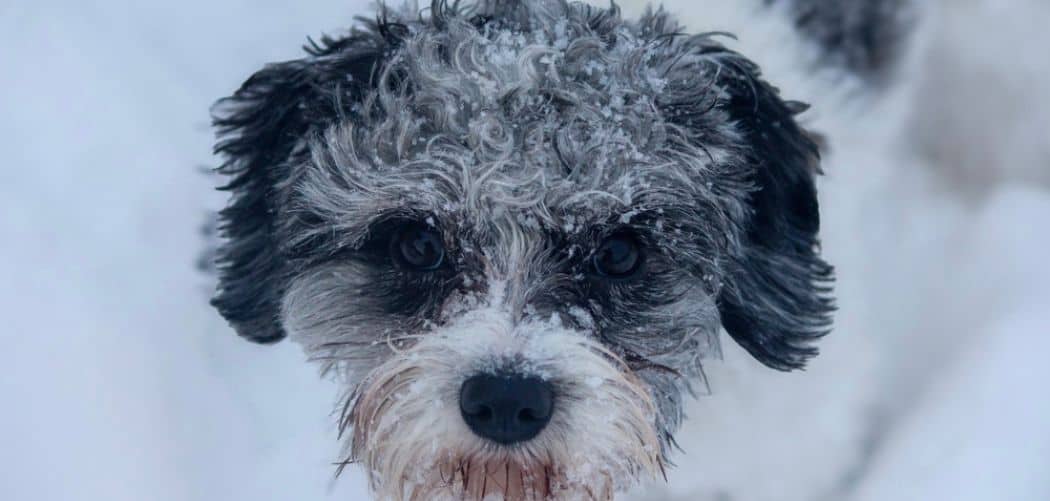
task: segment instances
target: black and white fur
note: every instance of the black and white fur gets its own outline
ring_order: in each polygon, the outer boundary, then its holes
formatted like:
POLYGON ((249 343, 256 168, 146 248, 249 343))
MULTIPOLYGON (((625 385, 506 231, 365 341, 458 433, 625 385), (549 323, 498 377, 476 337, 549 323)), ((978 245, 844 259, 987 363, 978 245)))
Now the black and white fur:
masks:
MULTIPOLYGON (((363 464, 380 499, 548 499, 607 498, 666 472, 688 395, 706 387, 703 361, 721 357, 720 329, 757 360, 775 370, 797 370, 818 353, 814 343, 831 329, 832 269, 821 257, 815 178, 820 171, 817 138, 795 120, 808 106, 781 95, 752 60, 725 47, 725 34, 689 34, 664 10, 648 11, 637 20, 625 20, 616 6, 600 8, 563 0, 438 2, 425 9, 382 10, 376 21, 363 21, 347 34, 311 43, 304 58, 266 66, 214 108, 230 203, 220 214, 219 289, 213 303, 242 337, 264 344, 291 337, 345 385, 342 425, 347 433, 347 460, 363 464), (472 435, 458 414, 455 398, 464 379, 475 373, 508 370, 542 378, 553 385, 559 404, 549 427, 531 442, 503 448, 472 435), (426 225, 441 234, 448 257, 441 268, 423 273, 399 267, 389 254, 390 235, 406 224, 426 225), (614 280, 593 272, 592 257, 604 238, 629 233, 644 249, 644 267, 630 279, 614 280)), ((888 71, 894 1, 832 3, 802 0, 774 5, 828 56, 819 60, 866 76, 888 71)))

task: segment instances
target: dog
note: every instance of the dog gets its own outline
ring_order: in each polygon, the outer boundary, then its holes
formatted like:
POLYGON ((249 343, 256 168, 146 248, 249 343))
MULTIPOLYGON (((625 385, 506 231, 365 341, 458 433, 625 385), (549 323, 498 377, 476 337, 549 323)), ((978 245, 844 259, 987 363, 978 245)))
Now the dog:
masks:
MULTIPOLYGON (((346 388, 339 407, 348 464, 361 465, 377 498, 403 500, 458 499, 607 499, 667 473, 688 398, 707 389, 704 363, 722 357, 721 331, 760 363, 780 372, 801 369, 818 353, 816 344, 832 327, 834 271, 821 255, 818 191, 822 139, 797 120, 809 106, 781 94, 751 59, 726 47, 727 33, 689 34, 662 8, 627 20, 615 4, 604 8, 563 0, 480 0, 470 3, 435 1, 427 8, 381 9, 375 21, 362 19, 347 34, 309 42, 304 58, 265 66, 213 109, 230 204, 219 213, 218 290, 212 303, 242 337, 261 344, 291 338, 346 388)), ((762 5, 785 14, 800 38, 822 51, 821 62, 864 80, 878 83, 894 58, 897 2, 766 1, 762 5)))

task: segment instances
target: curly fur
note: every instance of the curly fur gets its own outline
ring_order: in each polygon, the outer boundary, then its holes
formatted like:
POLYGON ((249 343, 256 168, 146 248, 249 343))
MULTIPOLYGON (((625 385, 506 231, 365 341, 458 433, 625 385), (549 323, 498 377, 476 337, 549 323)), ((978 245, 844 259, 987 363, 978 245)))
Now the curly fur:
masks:
MULTIPOLYGON (((462 461, 514 465, 524 477, 540 475, 575 493, 583 466, 593 465, 615 482, 585 483, 597 499, 661 470, 682 419, 682 397, 703 381, 702 360, 718 355, 720 327, 757 359, 776 370, 799 369, 818 352, 813 343, 830 330, 832 268, 819 257, 819 213, 814 182, 820 160, 815 142, 793 119, 806 105, 782 98, 753 62, 721 45, 718 34, 686 35, 665 11, 649 11, 637 21, 622 20, 617 6, 604 9, 561 0, 438 2, 425 11, 383 9, 376 21, 363 21, 347 35, 310 43, 305 58, 269 65, 215 107, 215 121, 232 201, 221 214, 220 285, 214 304, 243 338, 270 343, 289 335, 347 385, 345 425, 353 428, 347 453, 368 466, 376 492, 385 498, 414 499, 434 493, 439 479, 459 478, 463 495, 475 496, 462 461), (456 420, 426 406, 420 387, 446 407, 464 369, 509 364, 519 371, 545 365, 565 396, 595 380, 595 389, 572 397, 582 405, 561 410, 550 430, 525 452, 478 447, 456 420), (439 272, 415 275, 391 266, 385 254, 391 228, 404 221, 424 221, 442 234, 452 264, 439 272), (647 250, 644 280, 604 281, 587 274, 587 262, 604 236, 626 229, 639 236, 647 250), (480 312, 513 347, 497 348, 463 322, 480 312), (563 435, 591 447, 586 461, 571 458, 554 440, 563 435), (424 451, 442 458, 431 471, 411 462, 424 451), (560 340, 564 351, 524 348, 560 340), (449 430, 441 440, 423 434, 434 427, 449 430), (588 421, 595 410, 610 419, 588 421)), ((524 487, 505 498, 529 498, 524 487)))

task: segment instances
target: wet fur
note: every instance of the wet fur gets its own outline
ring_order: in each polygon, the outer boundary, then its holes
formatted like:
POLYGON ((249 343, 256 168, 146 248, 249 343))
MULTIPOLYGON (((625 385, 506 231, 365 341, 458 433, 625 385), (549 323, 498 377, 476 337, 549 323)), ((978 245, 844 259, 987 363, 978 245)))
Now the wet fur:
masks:
MULTIPOLYGON (((584 410, 566 415, 560 430, 603 437, 566 436, 593 445, 593 466, 624 477, 609 485, 617 491, 658 472, 667 461, 682 417, 683 398, 703 381, 702 360, 719 356, 718 335, 721 328, 760 362, 779 370, 799 369, 817 352, 814 342, 830 330, 832 268, 819 257, 819 216, 814 179, 820 170, 816 144, 793 118, 807 107, 780 95, 752 62, 722 45, 717 34, 687 35, 664 11, 650 11, 637 21, 622 20, 619 11, 557 0, 521 2, 491 0, 470 4, 433 3, 429 10, 383 10, 376 21, 362 21, 348 34, 311 43, 304 58, 266 66, 214 109, 231 202, 220 215, 219 290, 213 302, 243 338, 265 343, 291 336, 347 386, 348 457, 369 466, 375 491, 385 498, 413 498, 408 456, 428 446, 420 436, 378 442, 373 436, 386 433, 383 405, 406 405, 396 419, 451 427, 456 417, 424 416, 422 402, 405 401, 413 381, 441 395, 453 388, 464 367, 528 370, 543 361, 572 386, 595 376, 610 386, 578 397, 591 405, 619 394, 624 408, 605 408, 621 425, 589 426, 584 410), (409 273, 390 264, 385 243, 401 221, 424 221, 441 231, 450 257, 448 266, 429 274, 409 273), (604 236, 627 229, 637 234, 648 250, 643 279, 620 282, 598 279, 588 272, 588 259, 604 236), (494 337, 506 341, 503 350, 490 349, 461 322, 484 311, 494 337), (530 338, 547 333, 565 341, 565 354, 536 353, 530 338), (647 437, 618 464, 613 459, 633 434, 647 437), (567 371, 579 357, 596 357, 588 370, 567 371)), ((458 466, 468 456, 469 432, 462 430, 441 443, 456 450, 439 464, 458 466)), ((571 475, 559 473, 558 482, 575 489, 571 475)), ((567 469, 583 465, 547 463, 544 468, 567 469)))

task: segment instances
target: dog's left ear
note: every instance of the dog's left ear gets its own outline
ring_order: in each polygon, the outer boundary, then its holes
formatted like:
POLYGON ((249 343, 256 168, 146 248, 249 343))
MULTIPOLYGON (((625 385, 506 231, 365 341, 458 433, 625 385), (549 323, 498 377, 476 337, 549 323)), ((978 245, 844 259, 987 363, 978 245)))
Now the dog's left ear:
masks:
POLYGON ((793 116, 805 109, 804 104, 783 101, 775 88, 760 78, 757 66, 741 60, 731 72, 726 73, 725 87, 729 95, 725 108, 744 135, 753 188, 749 195, 749 216, 745 223, 742 245, 731 257, 719 302, 722 324, 732 338, 766 366, 781 370, 799 369, 818 352, 812 343, 828 331, 834 306, 830 297, 833 268, 820 258, 819 237, 820 218, 814 177, 819 174, 819 152, 813 138, 796 123, 793 116))

